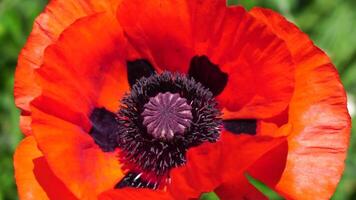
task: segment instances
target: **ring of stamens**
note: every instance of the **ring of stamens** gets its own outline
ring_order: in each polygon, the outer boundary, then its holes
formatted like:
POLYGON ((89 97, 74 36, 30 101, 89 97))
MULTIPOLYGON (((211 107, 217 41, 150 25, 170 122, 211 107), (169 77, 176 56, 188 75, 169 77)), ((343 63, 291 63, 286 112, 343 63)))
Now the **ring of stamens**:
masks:
POLYGON ((220 135, 221 122, 220 113, 212 93, 200 83, 191 78, 181 74, 175 74, 168 72, 164 72, 161 74, 155 74, 149 77, 144 77, 140 79, 131 87, 131 91, 121 100, 121 107, 118 114, 120 124, 118 128, 117 137, 117 141, 118 147, 122 150, 120 154, 121 162, 124 163, 124 169, 134 173, 142 174, 142 179, 150 183, 158 183, 158 185, 168 180, 169 176, 169 169, 183 165, 186 161, 186 153, 189 148, 199 145, 204 142, 213 142, 217 141, 220 135))

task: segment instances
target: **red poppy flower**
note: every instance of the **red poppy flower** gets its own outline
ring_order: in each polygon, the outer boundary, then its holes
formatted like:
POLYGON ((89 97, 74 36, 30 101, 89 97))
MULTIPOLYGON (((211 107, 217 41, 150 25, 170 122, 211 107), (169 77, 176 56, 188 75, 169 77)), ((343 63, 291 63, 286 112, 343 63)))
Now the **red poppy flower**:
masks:
POLYGON ((20 55, 15 78, 15 94, 16 104, 21 110, 21 128, 26 136, 17 149, 14 157, 15 173, 20 199, 186 199, 197 198, 204 192, 215 191, 221 199, 264 199, 263 194, 253 187, 245 177, 246 173, 263 182, 286 198, 295 199, 327 199, 332 195, 343 171, 350 130, 350 118, 347 111, 345 93, 335 69, 328 56, 315 46, 306 35, 280 15, 268 9, 258 8, 247 11, 239 6, 227 7, 224 0, 155 1, 119 0, 104 1, 84 0, 59 1, 53 0, 36 20, 31 35, 20 55))

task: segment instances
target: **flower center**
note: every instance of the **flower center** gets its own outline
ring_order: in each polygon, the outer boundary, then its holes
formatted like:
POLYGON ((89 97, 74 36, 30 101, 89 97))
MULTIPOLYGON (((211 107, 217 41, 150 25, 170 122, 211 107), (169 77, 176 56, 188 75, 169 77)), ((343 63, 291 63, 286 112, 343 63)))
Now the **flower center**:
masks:
POLYGON ((167 139, 172 139, 175 134, 179 134, 183 135, 186 129, 190 127, 191 121, 193 119, 191 110, 192 108, 187 102, 185 98, 180 97, 180 95, 176 93, 173 94, 169 92, 164 93, 159 93, 154 97, 149 98, 149 102, 144 105, 144 110, 140 115, 144 118, 143 123, 147 128, 147 132, 156 138, 167 139))
MULTIPOLYGON (((118 115, 118 123, 116 134, 116 138, 117 146, 121 149, 120 156, 120 161, 124 164, 123 169, 127 170, 134 174, 141 174, 140 177, 146 184, 154 183, 154 188, 165 185, 169 180, 169 173, 170 169, 184 165, 186 161, 186 153, 189 148, 197 146, 205 142, 215 142, 219 139, 222 122, 220 116, 221 114, 211 91, 200 83, 185 75, 166 72, 162 73, 140 78, 131 88, 131 92, 123 97, 118 115)), ((125 182, 120 185, 126 185, 126 180, 132 180, 131 176, 123 180, 125 182)))

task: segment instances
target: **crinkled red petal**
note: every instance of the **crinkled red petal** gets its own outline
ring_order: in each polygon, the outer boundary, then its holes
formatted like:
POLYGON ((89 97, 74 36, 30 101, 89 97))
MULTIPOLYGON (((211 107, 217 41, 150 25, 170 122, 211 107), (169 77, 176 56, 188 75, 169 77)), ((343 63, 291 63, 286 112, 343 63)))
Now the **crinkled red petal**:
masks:
POLYGON ((149 60, 159 69, 187 73, 191 58, 196 55, 206 55, 214 63, 220 66, 221 70, 229 75, 227 86, 218 98, 220 105, 229 112, 224 112, 226 118, 266 118, 274 116, 286 108, 293 92, 294 86, 294 73, 295 67, 288 49, 284 41, 274 34, 270 28, 257 20, 241 7, 227 7, 225 1, 218 0, 194 1, 148 1, 124 0, 118 10, 118 18, 131 44, 139 49, 141 56, 149 60))
POLYGON ((117 111, 121 97, 129 88, 126 75, 126 67, 124 59, 125 40, 115 17, 104 13, 90 16, 77 21, 65 30, 57 41, 46 49, 43 64, 36 72, 36 80, 41 87, 41 94, 31 103, 33 135, 47 160, 49 165, 54 172, 78 198, 96 199, 101 192, 113 188, 123 175, 117 156, 117 152, 105 153, 97 146, 89 134, 91 126, 89 118, 93 108, 103 106, 112 111, 117 111))
POLYGON ((246 177, 243 174, 239 176, 236 176, 234 180, 230 182, 221 184, 218 188, 215 189, 215 193, 217 194, 220 199, 225 200, 231 199, 238 200, 250 199, 263 200, 267 200, 268 198, 264 195, 251 184, 246 177))
POLYGON ((117 199, 124 200, 137 200, 141 199, 158 200, 172 200, 174 199, 168 192, 156 190, 147 189, 129 188, 126 188, 122 189, 115 189, 107 191, 103 193, 99 196, 99 200, 119 200, 117 199))
POLYGON ((207 55, 213 63, 218 64, 222 70, 229 75, 227 86, 217 98, 224 109, 224 118, 267 118, 276 115, 286 108, 293 92, 294 84, 294 76, 295 66, 293 62, 289 51, 284 41, 274 34, 270 28, 253 17, 240 6, 230 7, 226 7, 226 1, 216 0, 207 0, 205 1, 187 1, 188 6, 191 17, 191 22, 195 53, 199 55, 207 55))
MULTIPOLYGON (((186 1, 165 1, 147 0, 143 1, 137 0, 123 0, 119 6, 117 16, 119 21, 122 26, 129 41, 138 52, 140 57, 148 59, 159 71, 164 70, 168 70, 174 72, 186 73, 188 70, 190 59, 194 56, 191 45, 192 43, 190 35, 191 29, 189 26, 189 15, 186 8, 186 1)), ((130 59, 136 59, 137 55, 130 55, 130 59)))
POLYGON ((189 150, 187 154, 187 163, 185 166, 172 170, 171 175, 172 184, 168 186, 168 189, 175 198, 182 199, 197 198, 204 192, 209 192, 227 183, 229 187, 235 185, 234 180, 241 178, 246 171, 256 162, 269 152, 276 148, 279 148, 281 144, 286 143, 286 138, 273 138, 260 136, 240 135, 235 135, 228 132, 223 132, 221 140, 215 143, 205 143, 195 148, 189 150))
POLYGON ((76 199, 75 197, 68 189, 53 173, 49 167, 45 159, 40 151, 37 147, 37 144, 33 136, 29 136, 24 139, 17 148, 14 157, 15 178, 20 199, 25 200, 34 200, 39 199, 43 200, 50 199, 67 199, 69 200, 76 199))
POLYGON ((78 199, 96 199, 100 193, 114 187, 124 176, 117 156, 117 152, 104 153, 94 142, 90 135, 80 127, 74 124, 43 112, 32 107, 33 122, 32 123, 33 132, 39 147, 53 172, 68 188, 78 199))
POLYGON ((289 119, 288 126, 292 127, 288 139, 288 155, 286 167, 282 176, 275 188, 285 196, 292 199, 303 197, 305 199, 314 199, 316 196, 321 199, 329 199, 334 192, 343 171, 345 164, 344 162, 349 141, 350 125, 350 118, 346 106, 346 97, 344 89, 341 83, 337 72, 327 55, 314 45, 307 35, 301 32, 297 27, 275 12, 267 9, 256 8, 251 11, 251 14, 270 27, 276 35, 285 40, 290 51, 297 66, 295 75, 296 79, 295 90, 289 106, 289 119))
POLYGON ((67 28, 71 24, 78 19, 98 12, 105 11, 114 13, 117 6, 120 1, 118 0, 109 0, 99 1, 91 0, 87 1, 83 0, 69 1, 64 1, 52 0, 46 7, 44 11, 40 16, 36 18, 33 29, 25 46, 20 53, 16 70, 14 92, 16 106, 22 110, 21 116, 20 127, 25 136, 31 134, 31 127, 29 126, 31 119, 30 102, 40 94, 40 87, 36 83, 34 70, 40 67, 43 61, 43 54, 46 47, 56 41, 63 30, 67 28))

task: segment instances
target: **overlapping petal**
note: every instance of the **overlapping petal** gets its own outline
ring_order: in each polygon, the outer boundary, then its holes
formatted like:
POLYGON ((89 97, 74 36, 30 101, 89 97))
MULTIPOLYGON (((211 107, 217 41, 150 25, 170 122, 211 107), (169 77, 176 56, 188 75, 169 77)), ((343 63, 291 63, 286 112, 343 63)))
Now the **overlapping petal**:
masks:
POLYGON ((295 67, 290 54, 283 40, 273 34, 269 27, 260 22, 250 15, 241 7, 233 7, 227 8, 225 1, 217 0, 209 0, 207 1, 147 1, 143 2, 129 1, 123 1, 118 10, 118 18, 128 38, 135 46, 139 46, 145 58, 149 59, 158 68, 172 71, 187 72, 190 59, 195 55, 206 55, 225 72, 229 74, 229 80, 224 92, 219 97, 222 106, 231 112, 226 118, 251 118, 271 117, 286 108, 293 92, 294 84, 294 73, 295 67))
POLYGON ((126 76, 126 69, 124 57, 124 51, 126 43, 121 30, 115 18, 106 14, 96 14, 82 19, 73 24, 62 33, 60 39, 55 43, 47 48, 44 54, 44 59, 42 67, 36 70, 36 82, 41 85, 41 95, 31 103, 39 109, 46 109, 46 112, 74 123, 85 128, 89 126, 87 118, 94 107, 99 107, 103 106, 112 111, 116 111, 119 105, 118 99, 129 89, 126 76))
MULTIPOLYGON (((171 177, 172 183, 168 188, 175 198, 182 199, 197 198, 204 192, 209 192, 217 189, 220 191, 228 190, 235 187, 239 183, 246 183, 246 178, 244 174, 253 164, 270 152, 277 148, 282 152, 286 152, 286 138, 275 138, 244 135, 234 135, 228 132, 223 132, 221 140, 216 143, 207 143, 188 151, 186 166, 172 170, 171 177)), ((255 193, 251 190, 249 194, 247 189, 253 187, 250 185, 246 185, 240 184, 240 191, 247 192, 236 194, 242 196, 261 195, 256 189, 255 193)), ((283 158, 281 157, 277 162, 283 162, 283 158)), ((227 195, 231 195, 232 191, 230 191, 227 195)))
POLYGON ((126 35, 131 44, 135 47, 140 54, 141 58, 147 58, 159 71, 164 70, 175 72, 187 73, 190 61, 194 54, 192 49, 191 30, 189 26, 189 14, 187 11, 186 2, 177 0, 171 1, 166 1, 148 0, 144 1, 136 0, 124 0, 119 6, 117 16, 120 23, 122 25, 126 35))
POLYGON ((31 133, 31 129, 30 125, 31 121, 31 113, 29 103, 40 94, 40 86, 35 83, 35 77, 34 70, 40 67, 43 61, 43 54, 46 47, 56 41, 60 35, 67 27, 78 19, 95 13, 104 11, 107 12, 114 12, 120 0, 91 1, 93 0, 85 1, 86 0, 65 1, 51 0, 42 14, 36 19, 31 33, 25 46, 20 53, 16 70, 15 79, 15 88, 14 92, 16 105, 22 110, 20 127, 23 133, 27 135, 31 133))
POLYGON ((95 199, 98 194, 113 187, 122 177, 122 173, 116 153, 104 153, 94 142, 89 133, 91 126, 89 116, 94 108, 103 106, 112 111, 116 110, 118 106, 118 100, 128 89, 128 83, 125 77, 126 71, 125 65, 121 58, 125 55, 123 51, 125 43, 120 27, 114 17, 104 13, 86 17, 77 21, 65 30, 57 41, 46 49, 42 67, 36 70, 36 80, 41 86, 41 94, 31 103, 32 117, 32 129, 38 143, 54 173, 69 187, 78 198, 85 199, 95 199), (101 30, 105 26, 105 31, 101 30))
POLYGON ((36 109, 32 108, 33 121, 32 123, 33 133, 40 148, 50 167, 54 173, 73 193, 78 199, 96 199, 100 193, 114 187, 117 182, 120 181, 123 176, 117 156, 117 152, 104 153, 94 142, 88 133, 84 131, 81 127, 59 118, 36 109))
MULTIPOLYGON (((220 185, 215 191, 221 199, 268 199, 249 182, 246 176, 250 175, 253 177, 258 177, 259 180, 262 181, 272 187, 276 185, 282 175, 286 164, 286 160, 288 151, 288 143, 286 138, 280 138, 279 144, 276 140, 275 143, 270 142, 271 146, 266 146, 265 151, 262 156, 258 158, 240 174, 235 174, 231 173, 232 178, 220 185)), ((238 157, 239 153, 235 156, 238 157)))
POLYGON ((19 145, 15 153, 14 157, 15 177, 20 199, 24 200, 49 199, 66 199, 70 200, 72 199, 76 199, 72 193, 68 189, 63 182, 62 182, 53 174, 41 152, 37 147, 37 144, 33 136, 29 136, 22 141, 19 145))
POLYGON ((285 40, 297 66, 296 71, 296 82, 295 91, 290 103, 289 116, 289 123, 292 128, 292 132, 288 138, 289 147, 288 152, 287 164, 281 179, 275 188, 287 197, 292 199, 302 196, 306 199, 312 199, 316 197, 323 199, 328 199, 334 192, 343 170, 345 163, 346 151, 348 146, 350 127, 350 118, 346 108, 346 95, 335 68, 326 54, 312 44, 309 38, 296 27, 281 16, 270 10, 257 8, 250 11, 254 16, 271 27, 274 33, 285 40))
POLYGON ((145 199, 149 199, 156 200, 154 199, 165 200, 174 200, 174 198, 168 193, 164 191, 156 191, 148 189, 127 188, 123 189, 117 190, 110 190, 101 194, 98 199, 101 200, 119 200, 117 199, 124 200, 132 200, 145 199))
POLYGON ((220 0, 198 1, 187 1, 188 6, 191 17, 191 26, 193 37, 195 53, 199 55, 206 55, 210 58, 212 62, 220 66, 221 70, 228 74, 228 82, 225 89, 218 98, 221 106, 225 109, 224 118, 266 118, 277 114, 287 107, 289 101, 292 95, 294 86, 294 73, 295 67, 290 54, 286 45, 279 37, 273 34, 269 27, 252 17, 242 6, 226 7, 226 1, 220 0))

